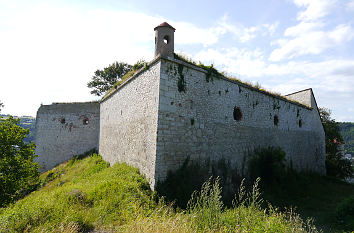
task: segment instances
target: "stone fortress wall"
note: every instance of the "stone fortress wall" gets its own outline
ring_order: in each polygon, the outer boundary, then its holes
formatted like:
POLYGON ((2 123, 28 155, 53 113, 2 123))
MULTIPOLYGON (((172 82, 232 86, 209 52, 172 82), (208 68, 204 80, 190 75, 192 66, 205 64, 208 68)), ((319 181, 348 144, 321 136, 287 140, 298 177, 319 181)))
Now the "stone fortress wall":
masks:
POLYGON ((156 161, 156 179, 164 180, 168 171, 177 169, 189 155, 192 161, 218 160, 222 158, 230 161, 232 165, 240 169, 253 151, 258 147, 279 146, 286 152, 287 161, 292 163, 297 170, 309 170, 325 174, 325 154, 324 133, 311 88, 287 97, 303 104, 300 104, 256 89, 239 82, 223 78, 206 81, 207 72, 199 67, 171 58, 163 58, 161 62, 160 89, 156 161), (178 83, 181 78, 185 80, 184 91, 178 89, 178 83))
POLYGON ((147 71, 143 69, 137 74, 130 79, 112 94, 101 102, 100 119, 99 152, 104 159, 112 164, 119 162, 126 162, 131 165, 139 168, 142 173, 149 179, 152 186, 154 185, 155 169, 156 143, 156 138, 158 114, 160 71, 160 63, 152 63, 147 71))
POLYGON ((40 166, 40 171, 46 171, 61 163, 70 159, 75 155, 78 155, 88 151, 94 148, 98 148, 99 122, 99 114, 100 104, 97 102, 89 102, 85 103, 56 103, 49 105, 41 105, 37 112, 36 121, 36 132, 35 136, 36 150, 36 154, 39 155, 36 159, 40 166))
POLYGON ((279 146, 286 152, 287 160, 298 170, 311 170, 325 175, 325 137, 314 96, 311 89, 300 91, 283 97, 259 90, 235 80, 210 76, 207 70, 173 57, 173 34, 175 29, 166 23, 164 23, 155 28, 157 38, 155 40, 155 59, 107 95, 98 103, 77 103, 42 105, 37 112, 36 137, 38 160, 43 170, 47 170, 60 163, 69 159, 74 155, 83 153, 93 148, 98 148, 102 157, 112 165, 117 162, 125 162, 140 169, 149 181, 152 188, 156 186, 157 181, 165 179, 169 171, 178 169, 188 156, 193 161, 202 162, 206 160, 216 161, 223 158, 239 169, 244 166, 252 152, 258 147, 279 146))

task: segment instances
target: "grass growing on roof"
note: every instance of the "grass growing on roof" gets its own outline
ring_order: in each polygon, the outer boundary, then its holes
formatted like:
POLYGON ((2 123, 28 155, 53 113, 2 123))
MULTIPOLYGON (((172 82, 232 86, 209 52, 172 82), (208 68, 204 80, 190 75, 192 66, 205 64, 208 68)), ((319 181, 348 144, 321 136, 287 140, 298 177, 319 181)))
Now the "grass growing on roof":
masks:
POLYGON ((216 69, 215 69, 213 64, 212 64, 208 66, 205 65, 199 61, 198 63, 193 60, 189 57, 185 55, 181 54, 176 54, 175 52, 174 57, 175 59, 180 60, 189 64, 197 66, 203 69, 207 72, 206 75, 206 82, 208 82, 213 81, 213 77, 219 79, 223 77, 230 80, 236 81, 242 84, 247 87, 249 87, 255 89, 272 96, 278 97, 281 99, 291 102, 306 106, 306 105, 295 100, 286 97, 277 92, 267 90, 261 86, 258 82, 255 84, 252 83, 247 81, 243 81, 236 77, 228 74, 224 71, 220 72, 216 69))

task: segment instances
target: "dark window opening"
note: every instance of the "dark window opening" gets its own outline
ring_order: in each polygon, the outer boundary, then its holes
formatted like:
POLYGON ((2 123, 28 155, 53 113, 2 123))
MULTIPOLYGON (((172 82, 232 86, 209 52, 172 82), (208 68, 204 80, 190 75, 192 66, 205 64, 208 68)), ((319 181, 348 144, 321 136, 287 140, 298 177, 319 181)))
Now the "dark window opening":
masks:
POLYGON ((166 45, 167 44, 169 43, 169 38, 166 34, 166 36, 164 36, 163 41, 166 45))
POLYGON ((274 118, 274 125, 277 126, 279 122, 279 119, 277 115, 275 115, 274 118))
POLYGON ((238 121, 242 120, 242 113, 239 107, 234 107, 233 115, 234 119, 234 120, 238 121))
POLYGON ((193 127, 195 120, 194 118, 191 118, 191 124, 193 127))
POLYGON ((65 124, 65 118, 61 118, 60 121, 61 124, 65 124))
POLYGON ((299 123, 299 127, 302 128, 302 120, 300 118, 299 123))
POLYGON ((89 119, 88 118, 84 118, 83 121, 83 125, 87 125, 89 123, 89 119))

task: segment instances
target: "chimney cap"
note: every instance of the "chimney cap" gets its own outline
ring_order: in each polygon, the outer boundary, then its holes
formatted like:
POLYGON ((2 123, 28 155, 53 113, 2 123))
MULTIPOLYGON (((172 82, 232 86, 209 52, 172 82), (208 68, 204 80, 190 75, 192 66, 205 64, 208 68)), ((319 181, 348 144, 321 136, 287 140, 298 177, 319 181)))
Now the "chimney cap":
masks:
POLYGON ((167 27, 172 28, 175 32, 175 28, 174 28, 166 22, 164 22, 162 23, 153 29, 155 30, 160 27, 167 27))

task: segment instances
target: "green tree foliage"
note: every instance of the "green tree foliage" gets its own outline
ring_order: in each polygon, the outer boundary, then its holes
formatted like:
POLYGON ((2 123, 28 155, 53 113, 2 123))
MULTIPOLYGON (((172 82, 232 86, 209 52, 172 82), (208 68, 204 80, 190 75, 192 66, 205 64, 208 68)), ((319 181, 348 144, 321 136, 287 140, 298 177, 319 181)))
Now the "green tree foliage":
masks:
POLYGON ((342 136, 344 140, 345 144, 344 146, 345 152, 346 153, 352 154, 354 157, 354 123, 352 122, 339 122, 339 125, 340 133, 342 136))
POLYGON ((87 85, 90 88, 92 88, 91 94, 95 95, 100 96, 104 94, 118 81, 127 73, 132 70, 132 66, 126 63, 120 62, 116 62, 101 70, 96 70, 92 79, 87 85))
POLYGON ((24 139, 29 132, 29 129, 24 129, 16 124, 18 124, 20 119, 15 119, 11 116, 6 119, 0 121, 0 207, 4 206, 13 201, 24 196, 36 188, 39 183, 39 179, 38 164, 33 161, 35 157, 34 153, 35 145, 34 143, 25 143, 24 139))
POLYGON ((350 161, 346 159, 339 153, 338 146, 343 143, 343 139, 340 133, 338 124, 335 120, 331 118, 331 110, 324 108, 319 108, 320 115, 323 126, 325 131, 326 151, 326 164, 327 174, 339 178, 345 178, 353 176, 353 170, 350 161))

